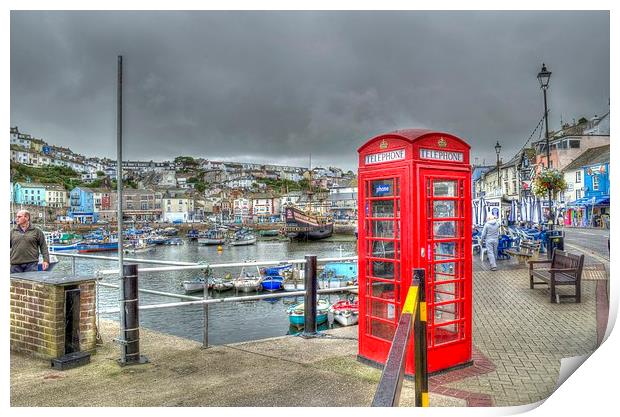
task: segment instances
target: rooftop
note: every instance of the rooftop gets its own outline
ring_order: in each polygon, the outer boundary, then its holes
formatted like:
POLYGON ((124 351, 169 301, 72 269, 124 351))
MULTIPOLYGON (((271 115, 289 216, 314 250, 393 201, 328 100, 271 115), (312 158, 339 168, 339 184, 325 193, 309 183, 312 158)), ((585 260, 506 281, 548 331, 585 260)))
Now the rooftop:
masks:
POLYGON ((610 161, 610 145, 605 145, 598 147, 589 149, 584 152, 563 169, 563 172, 574 170, 578 169, 582 167, 594 164, 598 164, 607 163, 610 161))

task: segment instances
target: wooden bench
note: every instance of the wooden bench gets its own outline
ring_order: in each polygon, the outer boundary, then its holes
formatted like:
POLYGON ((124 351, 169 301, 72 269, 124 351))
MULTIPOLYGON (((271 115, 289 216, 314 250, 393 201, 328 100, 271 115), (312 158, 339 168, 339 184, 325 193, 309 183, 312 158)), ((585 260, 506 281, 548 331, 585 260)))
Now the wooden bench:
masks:
POLYGON ((551 260, 530 260, 529 263, 530 288, 533 289, 535 285, 542 284, 547 284, 550 289, 550 301, 559 303, 561 298, 575 298, 575 302, 580 303, 581 299, 581 277, 583 269, 584 259, 584 255, 575 255, 556 249, 555 248, 551 260), (575 295, 562 295, 556 294, 556 286, 569 285, 575 286, 575 295), (534 265, 540 265, 543 264, 548 264, 549 266, 545 268, 534 268, 534 265), (541 281, 534 281, 535 278, 541 281))
POLYGON ((537 260, 540 252, 541 241, 529 241, 522 238, 517 249, 510 249, 504 250, 505 253, 513 257, 517 257, 519 264, 524 264, 528 260, 537 260))

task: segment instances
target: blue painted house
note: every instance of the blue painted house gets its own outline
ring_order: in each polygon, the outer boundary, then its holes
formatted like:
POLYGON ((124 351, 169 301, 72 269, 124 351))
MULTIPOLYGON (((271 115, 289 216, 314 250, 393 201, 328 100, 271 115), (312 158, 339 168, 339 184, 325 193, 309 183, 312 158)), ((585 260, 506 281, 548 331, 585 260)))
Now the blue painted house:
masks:
POLYGON ((609 174, 610 146, 604 146, 590 149, 585 152, 570 165, 566 168, 574 169, 573 165, 578 165, 579 176, 583 176, 583 196, 570 203, 567 211, 570 219, 569 224, 577 226, 585 226, 608 227, 609 223, 610 205, 610 179, 609 174))
POLYGON ((68 214, 71 217, 78 223, 95 223, 98 219, 98 213, 95 212, 94 205, 94 191, 88 188, 79 186, 70 191, 70 206, 68 214))
POLYGON ((18 182, 14 184, 13 195, 14 203, 16 204, 29 205, 46 206, 46 201, 45 186, 42 184, 30 182, 18 182))

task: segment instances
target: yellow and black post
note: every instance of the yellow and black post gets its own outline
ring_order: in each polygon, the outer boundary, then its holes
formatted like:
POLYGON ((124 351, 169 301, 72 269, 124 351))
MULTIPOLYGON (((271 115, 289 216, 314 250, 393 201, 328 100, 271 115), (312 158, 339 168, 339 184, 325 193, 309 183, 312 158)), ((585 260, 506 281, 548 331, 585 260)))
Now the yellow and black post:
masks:
POLYGON ((427 345, 427 312, 425 284, 425 269, 420 268, 413 270, 413 285, 418 285, 418 307, 416 310, 416 316, 414 322, 414 340, 415 362, 415 403, 416 407, 429 407, 428 380, 427 345))

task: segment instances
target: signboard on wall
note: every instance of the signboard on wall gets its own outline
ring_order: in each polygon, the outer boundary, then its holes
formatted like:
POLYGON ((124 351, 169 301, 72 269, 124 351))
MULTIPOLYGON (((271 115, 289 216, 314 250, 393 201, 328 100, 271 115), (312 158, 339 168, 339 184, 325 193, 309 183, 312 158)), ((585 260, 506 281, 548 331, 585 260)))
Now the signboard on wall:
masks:
POLYGON ((501 198, 489 198, 485 200, 485 204, 487 215, 487 219, 489 215, 495 216, 497 220, 501 223, 502 219, 501 198))

